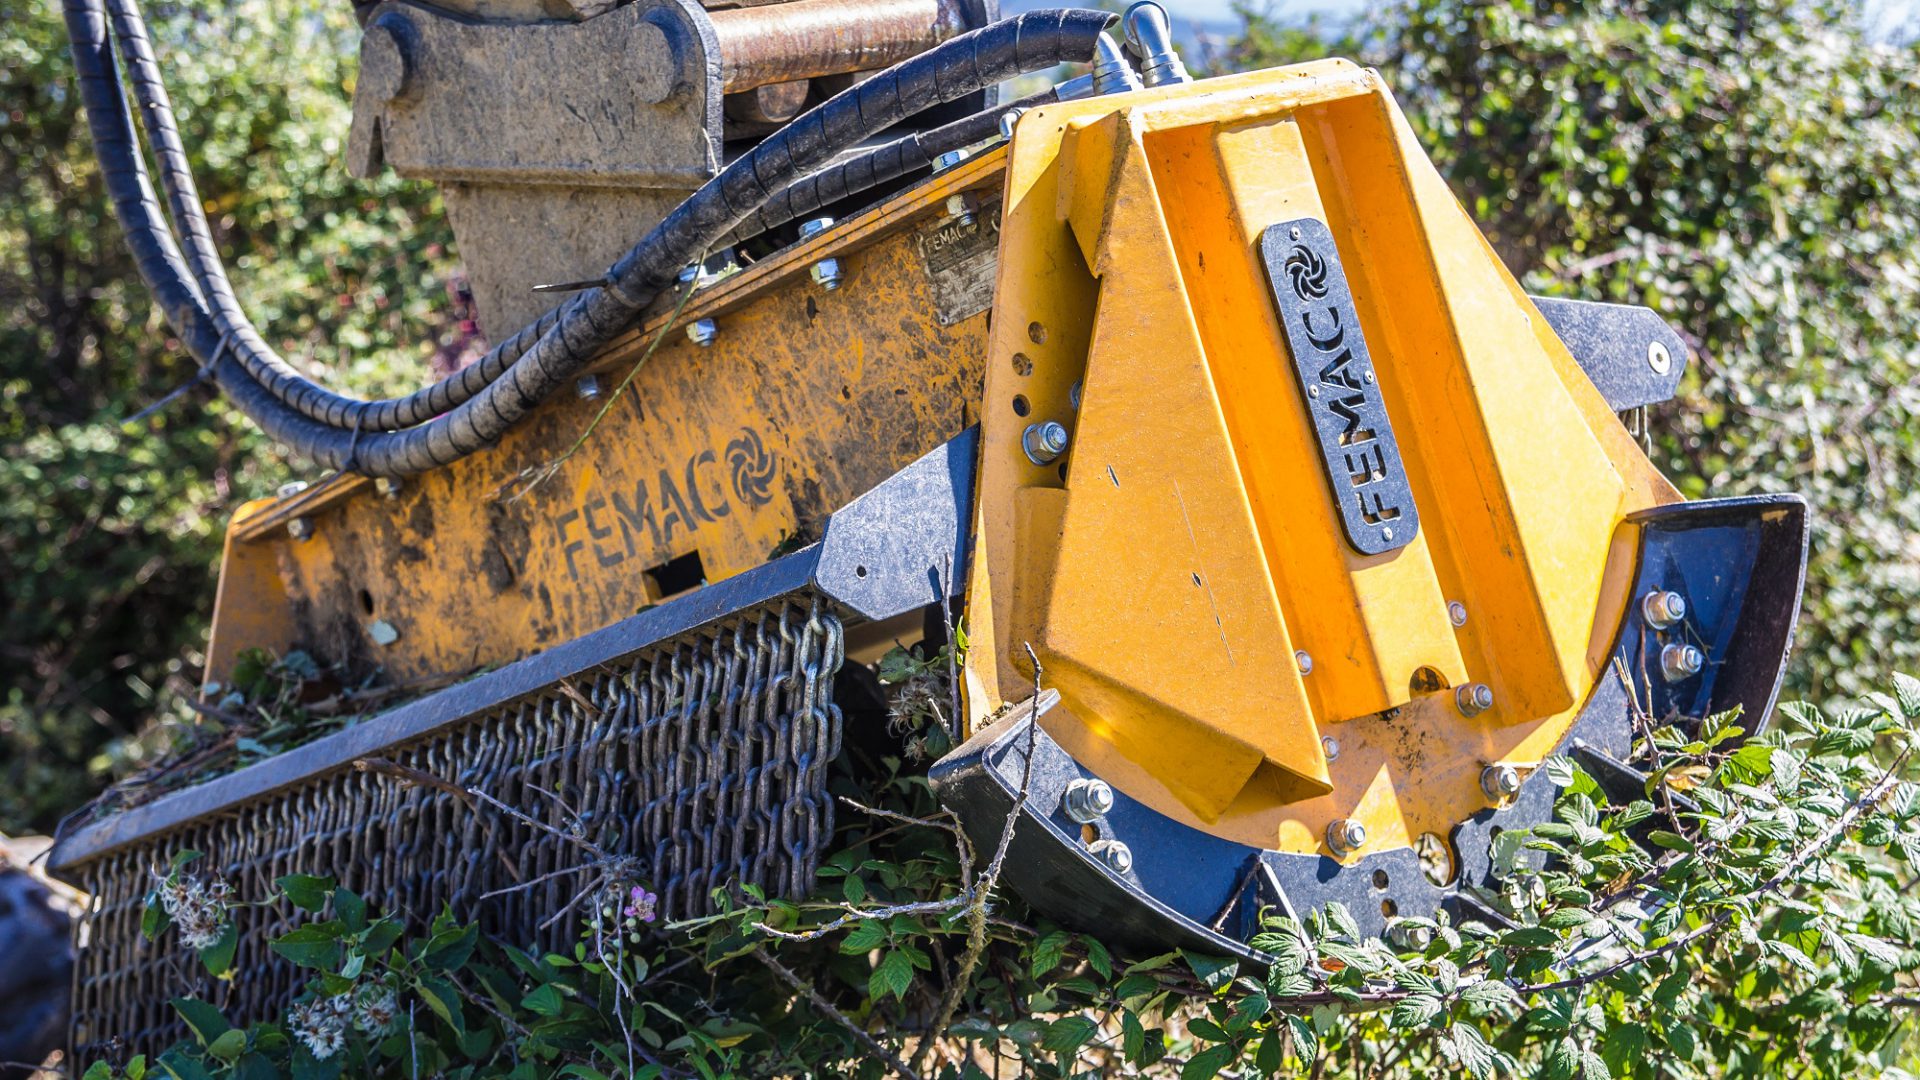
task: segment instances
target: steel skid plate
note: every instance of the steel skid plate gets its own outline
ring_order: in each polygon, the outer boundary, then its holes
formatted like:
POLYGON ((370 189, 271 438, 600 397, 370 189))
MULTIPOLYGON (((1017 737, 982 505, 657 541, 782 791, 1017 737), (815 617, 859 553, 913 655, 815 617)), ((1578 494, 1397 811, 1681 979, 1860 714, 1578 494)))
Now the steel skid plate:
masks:
MULTIPOLYGON (((1224 839, 1161 814, 1115 786, 1112 808, 1084 823, 1070 815, 1065 798, 1070 783, 1098 778, 1037 724, 1048 698, 1039 709, 1016 703, 1001 722, 985 728, 934 766, 930 777, 943 802, 961 815, 978 850, 991 850, 1024 782, 1028 792, 1003 873, 1020 896, 1055 920, 1142 950, 1179 947, 1261 961, 1248 944, 1266 910, 1303 917, 1333 901, 1344 904, 1366 934, 1385 934, 1395 917, 1435 914, 1500 922, 1499 886, 1490 855, 1494 835, 1549 820, 1558 791, 1542 769, 1530 773, 1513 799, 1463 819, 1442 841, 1447 871, 1434 875, 1435 860, 1410 844, 1372 851, 1344 863, 1328 856, 1271 850, 1224 839), (1123 871, 1103 854, 1122 843, 1132 858, 1123 871)), ((1638 539, 1634 596, 1672 589, 1688 598, 1688 617, 1666 630, 1650 626, 1636 603, 1618 629, 1607 667, 1557 751, 1571 755, 1620 799, 1635 798, 1642 777, 1629 763, 1635 709, 1664 722, 1740 710, 1754 731, 1767 723, 1797 616, 1806 559, 1806 506, 1794 495, 1684 503, 1639 516, 1621 528, 1638 539), (1709 657, 1701 673, 1673 682, 1660 675, 1659 651, 1673 643, 1694 644, 1709 657)))

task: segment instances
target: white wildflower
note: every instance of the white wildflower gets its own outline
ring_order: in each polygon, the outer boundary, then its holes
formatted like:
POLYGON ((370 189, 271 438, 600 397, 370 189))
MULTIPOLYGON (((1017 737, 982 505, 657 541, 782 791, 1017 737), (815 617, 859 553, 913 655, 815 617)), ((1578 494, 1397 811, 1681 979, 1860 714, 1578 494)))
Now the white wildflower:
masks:
POLYGON ((397 998, 393 988, 376 983, 361 987, 355 994, 353 1002, 353 1022, 356 1027, 371 1035, 378 1036, 388 1034, 397 1018, 397 998))
POLYGON ((162 908, 178 930, 182 944, 195 951, 211 948, 220 941, 228 921, 228 906, 232 893, 231 886, 223 880, 209 880, 197 875, 176 872, 161 878, 156 894, 162 908))
POLYGON ((347 1030, 347 1019, 338 1010, 332 1001, 320 1000, 293 1005, 288 1014, 288 1025, 290 1033, 307 1048, 314 1058, 323 1060, 344 1049, 347 1030))

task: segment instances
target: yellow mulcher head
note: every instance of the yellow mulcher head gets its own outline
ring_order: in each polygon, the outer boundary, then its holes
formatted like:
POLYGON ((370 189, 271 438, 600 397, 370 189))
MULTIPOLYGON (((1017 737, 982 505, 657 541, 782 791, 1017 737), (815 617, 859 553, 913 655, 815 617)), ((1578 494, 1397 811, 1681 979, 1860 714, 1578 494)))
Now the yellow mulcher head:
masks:
POLYGON ((1529 299, 1446 188, 1375 72, 1328 61, 1047 107, 1020 118, 1008 162, 996 302, 985 377, 965 674, 973 738, 934 770, 942 794, 990 836, 1028 783, 1010 876, 1030 900, 1064 919, 1144 941, 1242 950, 1265 905, 1303 913, 1338 898, 1368 930, 1416 933, 1438 907, 1497 920, 1511 913, 1488 847, 1501 830, 1546 819, 1554 791, 1540 764, 1553 753, 1582 753, 1595 773, 1632 784, 1630 717, 1698 716, 1735 707, 1764 723, 1789 641, 1804 560, 1804 506, 1793 498, 1685 504, 1615 413, 1672 394, 1685 346, 1647 311, 1529 299))

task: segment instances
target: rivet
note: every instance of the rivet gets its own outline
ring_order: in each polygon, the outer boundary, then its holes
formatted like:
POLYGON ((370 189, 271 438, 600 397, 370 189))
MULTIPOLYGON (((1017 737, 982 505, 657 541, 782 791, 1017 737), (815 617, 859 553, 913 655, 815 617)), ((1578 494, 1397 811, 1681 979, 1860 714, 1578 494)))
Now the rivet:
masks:
POLYGON ((1067 817, 1079 824, 1088 824, 1109 812, 1114 804, 1114 793, 1107 783, 1096 778, 1080 778, 1069 783, 1062 796, 1062 808, 1067 817))
POLYGON ((1464 626, 1467 621, 1468 615, 1465 605, 1458 601, 1450 601, 1447 605, 1448 616, 1453 626, 1458 627, 1464 626))
POLYGON ((1324 756, 1328 762, 1333 762, 1340 756, 1341 748, 1337 740, 1331 736, 1322 736, 1321 741, 1324 756))
POLYGON ((1302 675, 1310 674, 1313 669, 1313 661, 1311 656, 1306 650, 1296 650, 1294 656, 1298 669, 1302 675))
POLYGON ((1655 373, 1663 376, 1669 374, 1672 368, 1672 358, 1669 350, 1664 343, 1656 340, 1649 343, 1647 353, 1647 361, 1650 369, 1655 373))
POLYGON ((590 373, 582 376, 576 382, 576 394, 582 400, 590 401, 596 400, 601 396, 602 388, 598 376, 590 373))
POLYGON ((1481 683, 1467 683, 1457 687, 1455 696, 1458 709, 1463 716, 1472 717, 1484 712, 1494 705, 1494 695, 1489 687, 1481 683))

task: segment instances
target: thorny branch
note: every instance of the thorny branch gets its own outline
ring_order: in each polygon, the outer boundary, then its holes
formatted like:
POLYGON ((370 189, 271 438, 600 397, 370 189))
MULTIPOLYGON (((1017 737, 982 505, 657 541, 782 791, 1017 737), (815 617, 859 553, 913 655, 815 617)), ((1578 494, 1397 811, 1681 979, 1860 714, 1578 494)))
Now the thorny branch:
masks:
POLYGON ((897 1074, 907 1080, 919 1080, 918 1074, 897 1056, 836 1008, 796 974, 769 954, 763 947, 756 947, 750 952, 793 990, 807 998, 814 1009, 838 1023, 879 1060, 884 1061, 897 1074))

